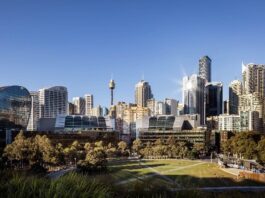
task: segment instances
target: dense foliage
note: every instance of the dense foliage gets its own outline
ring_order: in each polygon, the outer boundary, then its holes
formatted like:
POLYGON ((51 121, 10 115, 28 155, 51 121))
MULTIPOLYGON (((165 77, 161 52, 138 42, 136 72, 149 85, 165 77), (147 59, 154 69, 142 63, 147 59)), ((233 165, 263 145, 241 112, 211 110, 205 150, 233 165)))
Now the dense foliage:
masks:
POLYGON ((15 138, 15 140, 4 149, 3 159, 5 159, 8 166, 17 169, 25 169, 29 168, 33 170, 42 171, 56 167, 69 166, 76 166, 82 171, 91 172, 106 170, 107 166, 107 158, 125 156, 129 156, 129 150, 126 142, 122 141, 115 145, 111 143, 105 144, 101 141, 90 143, 89 142, 82 146, 78 141, 71 142, 73 143, 65 147, 60 143, 53 145, 47 136, 43 135, 44 136, 37 135, 33 137, 25 137, 22 130, 15 138))
POLYGON ((146 158, 182 158, 180 159, 187 158, 191 158, 191 159, 200 157, 199 156, 199 155, 204 153, 204 149, 202 145, 198 144, 192 144, 187 142, 183 142, 177 141, 172 137, 169 137, 166 142, 164 142, 160 139, 157 140, 153 143, 147 142, 146 146, 138 139, 136 139, 133 143, 132 148, 134 152, 146 158))
POLYGON ((255 159, 259 161, 260 162, 265 163, 265 137, 260 138, 262 139, 257 138, 255 133, 248 132, 244 132, 242 133, 238 133, 227 141, 222 144, 222 152, 227 155, 236 155, 245 159, 255 159))

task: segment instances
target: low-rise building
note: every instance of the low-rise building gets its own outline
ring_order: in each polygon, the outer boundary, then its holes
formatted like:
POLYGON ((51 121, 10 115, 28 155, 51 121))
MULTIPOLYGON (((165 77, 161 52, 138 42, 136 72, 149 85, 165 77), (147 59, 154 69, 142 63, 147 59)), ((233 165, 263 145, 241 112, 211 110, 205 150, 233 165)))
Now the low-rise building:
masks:
POLYGON ((209 136, 206 128, 200 127, 200 122, 199 115, 195 115, 173 116, 169 116, 163 115, 165 116, 150 117, 146 117, 139 121, 137 121, 137 135, 140 140, 145 144, 148 142, 154 142, 160 138, 165 144, 168 138, 173 137, 178 141, 186 141, 192 143, 200 144, 204 146, 209 143, 209 136))

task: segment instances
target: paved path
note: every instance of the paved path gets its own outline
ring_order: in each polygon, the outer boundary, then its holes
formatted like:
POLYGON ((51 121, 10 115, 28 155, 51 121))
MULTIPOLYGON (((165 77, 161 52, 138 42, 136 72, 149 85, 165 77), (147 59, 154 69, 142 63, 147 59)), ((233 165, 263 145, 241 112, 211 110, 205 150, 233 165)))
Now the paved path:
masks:
POLYGON ((170 190, 175 191, 182 191, 197 190, 206 191, 215 192, 232 191, 241 191, 245 192, 254 191, 265 191, 265 186, 231 186, 227 187, 209 187, 193 188, 175 188, 170 190))
POLYGON ((244 170, 233 168, 220 168, 221 170, 227 173, 231 174, 235 176, 239 176, 239 173, 243 171, 244 170))
POLYGON ((75 170, 75 167, 68 167, 70 168, 59 170, 60 171, 55 171, 48 174, 46 175, 51 179, 56 179, 71 171, 75 170))

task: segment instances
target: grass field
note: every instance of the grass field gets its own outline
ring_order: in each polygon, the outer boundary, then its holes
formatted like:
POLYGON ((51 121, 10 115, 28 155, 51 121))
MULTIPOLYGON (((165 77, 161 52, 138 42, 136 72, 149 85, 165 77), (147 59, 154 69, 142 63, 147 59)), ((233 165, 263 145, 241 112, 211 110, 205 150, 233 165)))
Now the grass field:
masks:
POLYGON ((110 162, 110 173, 113 181, 116 185, 129 186, 127 187, 137 184, 154 185, 158 185, 173 188, 186 188, 209 187, 246 186, 259 185, 263 185, 265 184, 253 181, 245 180, 238 180, 235 176, 225 172, 220 169, 216 164, 202 161, 184 160, 143 160, 141 161, 114 161, 110 162))

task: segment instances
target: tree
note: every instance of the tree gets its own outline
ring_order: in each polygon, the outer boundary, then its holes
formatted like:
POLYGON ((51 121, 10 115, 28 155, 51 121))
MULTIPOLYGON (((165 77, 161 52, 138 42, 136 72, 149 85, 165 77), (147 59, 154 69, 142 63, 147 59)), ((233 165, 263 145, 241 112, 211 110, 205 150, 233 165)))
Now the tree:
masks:
POLYGON ((152 146, 150 142, 147 142, 146 146, 140 150, 140 152, 143 156, 148 157, 153 155, 153 151, 152 146))
POLYGON ((95 142, 94 149, 89 142, 85 144, 85 149, 86 155, 85 159, 80 161, 78 164, 78 168, 86 172, 86 171, 99 170, 106 169, 107 161, 107 155, 104 149, 102 141, 95 142))
POLYGON ((40 165, 52 165, 56 164, 56 151, 52 144, 51 143, 50 139, 45 135, 41 136, 37 134, 33 140, 32 147, 32 155, 30 160, 31 162, 31 164, 37 163, 40 165))
POLYGON ((139 153, 139 152, 142 147, 142 143, 140 139, 137 139, 133 141, 133 146, 132 147, 133 151, 137 153, 138 155, 139 153))
POLYGON ((178 142, 177 145, 179 153, 179 156, 182 158, 187 157, 189 150, 186 142, 178 142))
POLYGON ((55 148, 56 162, 57 165, 61 165, 65 164, 65 160, 64 151, 63 145, 61 143, 57 143, 59 144, 56 144, 55 148))
POLYGON ((263 163, 265 163, 265 137, 263 137, 258 143, 257 149, 258 153, 258 159, 263 163))
POLYGON ((127 144, 126 142, 122 141, 121 140, 118 144, 118 148, 120 151, 122 155, 126 154, 127 144))
POLYGON ((77 140, 75 141, 68 147, 67 147, 64 149, 64 153, 67 159, 67 161, 70 161, 70 163, 75 162, 75 163, 79 160, 80 160, 82 155, 81 150, 82 148, 78 141, 77 140))
POLYGON ((15 160, 20 162, 20 166, 22 169, 25 161, 29 161, 29 156, 31 156, 31 152, 30 148, 32 143, 24 135, 23 131, 20 131, 18 135, 16 136, 14 141, 11 144, 7 145, 5 149, 4 150, 4 156, 6 156, 11 162, 15 160))
POLYGON ((231 139, 231 150, 233 154, 237 154, 241 155, 246 159, 256 159, 257 157, 257 143, 256 143, 254 138, 253 133, 245 132, 237 134, 232 138, 231 139))
POLYGON ((117 149, 116 148, 112 143, 109 143, 106 148, 106 153, 108 157, 113 157, 115 154, 117 149))
POLYGON ((153 147, 152 146, 153 152, 153 154, 159 157, 164 156, 168 156, 168 146, 164 145, 161 139, 157 139, 159 140, 156 140, 153 147))

